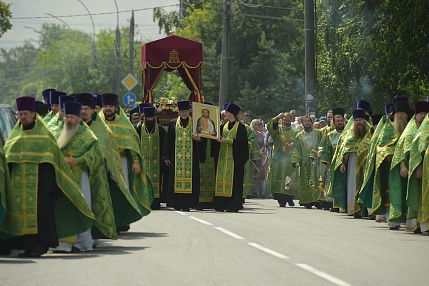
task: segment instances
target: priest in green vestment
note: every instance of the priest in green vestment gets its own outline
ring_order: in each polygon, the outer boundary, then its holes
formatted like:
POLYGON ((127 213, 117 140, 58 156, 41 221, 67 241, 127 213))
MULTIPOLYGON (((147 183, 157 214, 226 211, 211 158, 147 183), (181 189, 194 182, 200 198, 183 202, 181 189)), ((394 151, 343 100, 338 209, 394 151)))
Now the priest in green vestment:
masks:
POLYGON ((69 244, 70 250, 74 247, 78 250, 85 251, 91 251, 95 243, 92 238, 106 238, 117 239, 116 228, 110 194, 104 164, 104 160, 99 147, 98 141, 91 129, 80 119, 82 104, 78 102, 66 102, 64 105, 64 125, 63 129, 59 131, 59 135, 57 141, 61 151, 72 171, 76 182, 79 186, 87 202, 95 216, 96 222, 92 230, 88 230, 78 234, 76 243, 69 244))
MULTIPOLYGON (((366 119, 366 111, 363 109, 357 109, 352 112, 353 127, 346 133, 342 133, 342 143, 337 148, 332 162, 331 175, 331 186, 330 191, 332 194, 334 208, 339 208, 339 212, 345 212, 349 215, 353 215, 362 209, 357 205, 357 197, 363 178, 362 176, 366 161, 367 150, 369 149, 371 136, 370 126, 366 119)), ((361 214, 356 214, 356 217, 367 215, 367 213, 361 214)))
POLYGON ((326 174, 321 174, 322 178, 323 187, 324 195, 324 200, 322 203, 325 209, 332 209, 333 212, 338 210, 333 207, 332 193, 329 193, 331 183, 330 179, 331 169, 333 158, 338 145, 339 139, 343 131, 345 124, 345 120, 344 116, 345 112, 343 108, 334 108, 332 112, 333 112, 333 117, 332 122, 333 130, 328 133, 324 136, 322 136, 322 140, 320 148, 320 157, 321 163, 325 164, 326 168, 326 174))
POLYGON ((300 175, 299 176, 299 188, 298 195, 300 204, 309 209, 313 206, 320 207, 319 200, 323 197, 318 187, 319 170, 318 167, 318 150, 321 140, 321 134, 319 130, 313 128, 310 116, 303 116, 302 119, 304 130, 300 131, 297 135, 294 142, 294 148, 292 156, 292 164, 294 168, 299 168, 300 175))
POLYGON ((75 101, 75 97, 74 96, 66 95, 62 95, 60 96, 59 97, 59 112, 57 113, 46 123, 49 130, 50 130, 56 139, 59 135, 59 131, 62 130, 64 122, 63 117, 64 119, 64 104, 67 102, 71 101, 75 101))
POLYGON ((155 122, 155 107, 151 106, 152 107, 144 107, 142 111, 144 118, 136 127, 137 132, 140 138, 140 146, 143 159, 143 168, 148 175, 151 181, 154 195, 154 200, 151 206, 152 209, 160 210, 160 202, 166 202, 167 198, 166 189, 164 188, 165 178, 164 176, 166 168, 161 159, 163 149, 166 136, 166 132, 163 126, 155 122))
POLYGON ((225 107, 225 116, 228 122, 221 125, 220 130, 221 137, 217 142, 213 141, 216 146, 217 160, 215 196, 213 199, 213 206, 216 211, 238 212, 242 208, 242 204, 244 173, 245 164, 249 159, 248 138, 246 128, 244 124, 240 122, 237 115, 240 111, 240 107, 231 102, 225 107))
POLYGON ((427 224, 423 223, 423 212, 422 214, 423 206, 423 190, 426 190, 426 186, 423 183, 425 177, 427 177, 427 172, 423 173, 424 167, 424 160, 426 160, 426 156, 429 143, 429 114, 427 114, 417 130, 411 146, 408 173, 408 185, 406 201, 408 208, 406 229, 418 232, 422 232, 427 231, 427 224), (419 226, 421 230, 418 230, 419 226))
MULTIPOLYGON (((253 192, 253 173, 255 168, 252 164, 251 160, 250 159, 246 162, 245 166, 243 188, 243 199, 251 197, 251 196, 253 192)), ((244 117, 244 109, 240 106, 240 110, 237 115, 237 119, 242 123, 243 123, 246 128, 248 140, 249 152, 249 159, 250 157, 252 152, 255 151, 260 151, 257 149, 257 145, 255 141, 255 135, 252 130, 249 124, 248 124, 243 121, 244 117)))
POLYGON ((268 192, 272 194, 274 199, 278 201, 280 207, 285 207, 287 202, 289 206, 294 206, 293 198, 298 195, 299 185, 299 179, 298 170, 292 167, 292 155, 294 148, 294 141, 299 131, 299 130, 291 126, 292 115, 288 112, 284 112, 271 119, 267 124, 268 131, 273 140, 273 148, 270 155, 268 173, 267 179, 268 183, 268 192))
POLYGON ((410 153, 412 143, 418 128, 426 115, 429 111, 429 102, 423 101, 414 103, 414 112, 415 114, 408 123, 407 126, 401 135, 396 145, 390 168, 389 181, 390 189, 389 187, 390 204, 389 221, 397 223, 405 223, 406 221, 407 206, 406 201, 407 190, 408 172, 410 153))
POLYGON ((43 119, 43 121, 46 123, 44 124, 48 124, 53 117, 58 114, 60 110, 59 101, 59 97, 65 95, 67 95, 67 93, 54 90, 50 91, 49 92, 49 98, 47 103, 48 103, 50 107, 50 111, 48 113, 43 119))
MULTIPOLYGON (((121 107, 117 106, 118 102, 118 95, 114 94, 102 94, 102 103, 103 107, 102 112, 99 113, 99 117, 103 120, 110 129, 112 131, 116 146, 118 146, 120 155, 122 160, 122 169, 127 186, 138 205, 141 215, 146 216, 152 211, 150 207, 153 201, 153 192, 151 182, 148 175, 143 168, 143 157, 141 156, 139 135, 121 107)), ((122 230, 127 230, 130 228, 126 226, 122 230)))
POLYGON ((99 116, 95 109, 96 98, 91 93, 82 93, 80 94, 76 94, 76 101, 82 104, 81 118, 90 128, 98 140, 98 144, 102 155, 104 159, 104 163, 111 197, 115 219, 115 223, 118 228, 124 227, 142 218, 138 204, 132 195, 126 184, 123 171, 121 158, 117 144, 112 132, 103 120, 99 116))
POLYGON ((35 114, 35 99, 31 97, 21 97, 16 99, 19 120, 4 147, 5 155, 11 174, 11 187, 5 192, 12 192, 11 199, 17 211, 8 212, 6 218, 0 226, 0 232, 15 236, 23 235, 25 252, 18 255, 24 257, 39 257, 45 253, 49 247, 57 247, 58 239, 78 234, 90 228, 94 223, 94 216, 85 200, 83 195, 52 134, 46 127, 41 118, 35 114))
POLYGON ((162 159, 168 168, 168 205, 173 207, 176 210, 190 211, 191 208, 196 208, 198 204, 200 191, 200 174, 199 163, 204 163, 206 154, 201 145, 201 137, 196 133, 192 133, 192 119, 190 116, 190 101, 183 100, 178 102, 179 117, 171 120, 169 124, 163 152, 162 159))
MULTIPOLYGON (((388 215, 390 211, 390 186, 395 183, 393 178, 389 176, 391 164, 396 145, 408 122, 409 106, 407 97, 398 97, 393 99, 393 117, 394 121, 386 120, 386 121, 380 134, 376 149, 376 154, 374 180, 372 202, 372 208, 373 214, 377 215, 378 221, 385 219, 388 223, 388 215)), ((400 225, 392 221, 389 225, 389 229, 399 229, 400 225)))

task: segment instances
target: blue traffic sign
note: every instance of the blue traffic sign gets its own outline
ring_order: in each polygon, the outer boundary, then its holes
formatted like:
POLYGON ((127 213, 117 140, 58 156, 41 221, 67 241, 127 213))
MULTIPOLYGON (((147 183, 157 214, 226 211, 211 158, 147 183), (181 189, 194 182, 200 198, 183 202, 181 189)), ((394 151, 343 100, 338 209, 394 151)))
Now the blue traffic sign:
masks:
POLYGON ((134 107, 136 103, 136 96, 132 93, 126 93, 123 97, 123 104, 127 106, 128 104, 130 107, 134 107))

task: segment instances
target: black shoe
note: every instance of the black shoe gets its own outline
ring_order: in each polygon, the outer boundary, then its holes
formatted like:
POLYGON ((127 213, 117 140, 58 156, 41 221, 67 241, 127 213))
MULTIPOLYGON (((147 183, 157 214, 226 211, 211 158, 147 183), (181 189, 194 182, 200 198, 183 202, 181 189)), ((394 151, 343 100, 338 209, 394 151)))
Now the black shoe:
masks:
POLYGON ((419 227, 417 227, 414 231, 413 230, 414 234, 422 234, 421 228, 419 227))
POLYGON ((75 246, 72 246, 71 253, 78 253, 82 250, 81 249, 75 246))
POLYGON ((354 214, 353 217, 356 219, 362 219, 362 216, 358 214, 354 214))
POLYGON ((48 251, 48 249, 49 248, 45 247, 38 246, 31 252, 30 257, 40 257, 48 251))
POLYGON ((399 230, 400 229, 400 225, 393 225, 395 226, 391 226, 390 225, 389 230, 399 230))
POLYGON ((288 201, 288 205, 291 207, 295 206, 294 202, 292 201, 288 201))
POLYGON ((330 212, 334 212, 339 213, 339 208, 332 208, 331 207, 330 212))
POLYGON ((130 228, 129 224, 128 226, 125 226, 117 227, 117 232, 127 232, 130 228))
POLYGON ((220 212, 224 212, 224 209, 214 208, 215 211, 220 212))
POLYGON ((286 203, 282 204, 284 203, 280 204, 279 203, 279 207, 286 207, 286 203))
POLYGON ((204 209, 203 207, 196 207, 196 210, 201 211, 205 210, 204 209))
POLYGON ((26 258, 31 257, 31 251, 27 250, 25 252, 21 253, 18 254, 18 257, 21 258, 26 258))
POLYGON ((314 206, 318 209, 322 209, 324 207, 320 204, 322 203, 317 202, 313 204, 315 205, 314 206))
POLYGON ((186 212, 190 212, 190 208, 184 208, 183 211, 186 212))
POLYGON ((305 205, 305 208, 308 209, 312 209, 312 204, 309 204, 305 205))

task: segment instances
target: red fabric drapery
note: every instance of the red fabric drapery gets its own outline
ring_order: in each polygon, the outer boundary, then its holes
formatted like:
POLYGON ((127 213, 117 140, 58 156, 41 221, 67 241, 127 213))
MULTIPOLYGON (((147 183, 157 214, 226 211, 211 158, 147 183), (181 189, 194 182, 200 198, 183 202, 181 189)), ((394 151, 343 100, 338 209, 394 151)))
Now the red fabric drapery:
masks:
POLYGON ((177 69, 185 84, 191 92, 189 97, 189 101, 202 102, 201 92, 202 86, 202 79, 201 72, 203 65, 203 58, 202 43, 194 41, 174 35, 165 38, 147 43, 142 46, 142 57, 141 61, 142 65, 143 87, 143 97, 142 102, 151 103, 154 101, 152 94, 152 90, 156 85, 161 75, 164 70, 169 72, 173 70, 177 69))

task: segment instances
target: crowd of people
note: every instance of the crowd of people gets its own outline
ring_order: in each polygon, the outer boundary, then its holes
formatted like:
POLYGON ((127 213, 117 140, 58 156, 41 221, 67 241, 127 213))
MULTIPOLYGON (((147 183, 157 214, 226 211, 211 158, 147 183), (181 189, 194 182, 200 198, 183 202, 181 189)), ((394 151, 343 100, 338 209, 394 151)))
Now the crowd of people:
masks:
MULTIPOLYGON (((182 211, 213 209, 217 212, 239 212, 247 199, 263 197, 276 199, 280 207, 295 206, 294 200, 307 209, 314 207, 350 215, 356 218, 370 217, 379 222, 387 222, 390 229, 398 229, 404 225, 406 230, 419 233, 428 231, 429 211, 429 195, 428 178, 429 156, 425 156, 428 143, 429 101, 415 102, 412 111, 406 97, 395 98, 392 103, 387 105, 385 114, 373 114, 370 102, 359 100, 348 121, 343 108, 334 108, 319 119, 308 115, 297 117, 294 110, 281 113, 266 123, 261 119, 250 120, 250 114, 231 102, 222 107, 220 129, 210 128, 219 133, 219 139, 209 139, 194 131, 190 101, 178 101, 178 115, 165 126, 158 124, 155 107, 149 103, 142 103, 128 116, 118 103, 118 94, 93 95, 89 93, 69 94, 52 89, 42 91, 45 102, 37 103, 34 97, 20 97, 16 99, 18 121, 4 146, 0 146, 0 252, 7 255, 14 249, 24 249, 18 257, 39 257, 49 251, 58 252, 90 251, 97 246, 99 239, 117 239, 121 232, 129 230, 131 224, 163 206, 182 211)), ((208 128, 207 122, 200 122, 200 128, 208 128)))

